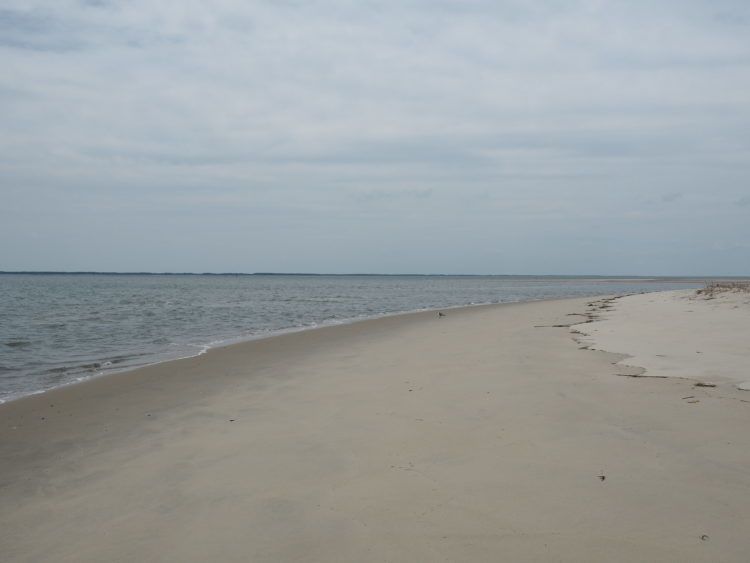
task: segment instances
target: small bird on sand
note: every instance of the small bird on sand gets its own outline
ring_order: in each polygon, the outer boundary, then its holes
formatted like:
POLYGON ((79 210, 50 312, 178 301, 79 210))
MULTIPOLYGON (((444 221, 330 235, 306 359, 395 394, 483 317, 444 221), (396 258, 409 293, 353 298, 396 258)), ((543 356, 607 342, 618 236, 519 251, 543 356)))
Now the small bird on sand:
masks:
POLYGON ((438 312, 438 317, 445 317, 446 315, 442 312, 438 312))

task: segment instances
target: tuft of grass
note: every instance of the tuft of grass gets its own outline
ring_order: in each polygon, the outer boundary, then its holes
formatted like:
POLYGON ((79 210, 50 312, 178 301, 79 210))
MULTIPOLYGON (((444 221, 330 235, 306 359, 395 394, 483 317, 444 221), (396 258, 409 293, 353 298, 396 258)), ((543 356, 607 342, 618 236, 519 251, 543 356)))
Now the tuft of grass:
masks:
POLYGON ((696 291, 697 295, 702 295, 708 297, 714 297, 720 294, 729 292, 738 293, 750 293, 750 281, 722 281, 720 282, 706 282, 705 287, 696 291))

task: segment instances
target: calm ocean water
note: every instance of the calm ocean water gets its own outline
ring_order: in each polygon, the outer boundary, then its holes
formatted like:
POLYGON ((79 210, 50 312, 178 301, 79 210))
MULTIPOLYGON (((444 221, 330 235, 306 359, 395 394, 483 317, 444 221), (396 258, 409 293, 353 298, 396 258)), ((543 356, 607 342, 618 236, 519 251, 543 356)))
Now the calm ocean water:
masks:
POLYGON ((199 354, 211 347, 284 331, 344 322, 391 313, 483 303, 494 303, 697 287, 701 285, 684 280, 620 280, 532 277, 375 276, 197 275, 40 275, 0 274, 0 402, 116 370, 130 369, 151 363, 199 354))

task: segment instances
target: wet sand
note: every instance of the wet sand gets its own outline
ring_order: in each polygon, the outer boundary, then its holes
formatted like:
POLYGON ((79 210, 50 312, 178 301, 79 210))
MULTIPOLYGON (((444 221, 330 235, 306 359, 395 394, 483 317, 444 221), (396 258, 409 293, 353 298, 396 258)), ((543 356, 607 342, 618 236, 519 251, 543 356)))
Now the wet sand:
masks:
POLYGON ((6 561, 747 561, 750 550, 750 394, 732 387, 696 388, 691 380, 621 377, 623 356, 584 348, 569 327, 593 311, 586 298, 450 310, 440 319, 435 312, 404 315, 290 334, 213 350, 205 355, 111 376, 0 405, 0 549, 6 561))

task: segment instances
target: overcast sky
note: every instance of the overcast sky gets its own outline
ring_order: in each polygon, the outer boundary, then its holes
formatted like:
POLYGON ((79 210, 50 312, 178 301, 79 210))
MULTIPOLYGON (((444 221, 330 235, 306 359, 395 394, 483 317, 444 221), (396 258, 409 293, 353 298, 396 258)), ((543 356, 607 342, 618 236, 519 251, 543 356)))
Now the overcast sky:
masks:
POLYGON ((745 0, 507 1, 462 0, 304 1, 2 0, 0 20, 0 270, 232 271, 420 273, 750 275, 750 3, 745 0))

